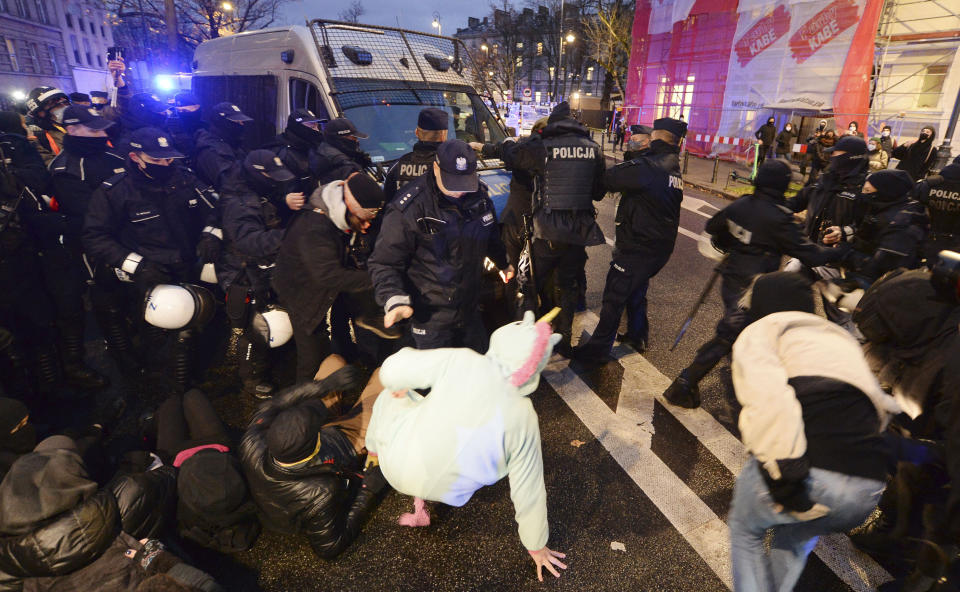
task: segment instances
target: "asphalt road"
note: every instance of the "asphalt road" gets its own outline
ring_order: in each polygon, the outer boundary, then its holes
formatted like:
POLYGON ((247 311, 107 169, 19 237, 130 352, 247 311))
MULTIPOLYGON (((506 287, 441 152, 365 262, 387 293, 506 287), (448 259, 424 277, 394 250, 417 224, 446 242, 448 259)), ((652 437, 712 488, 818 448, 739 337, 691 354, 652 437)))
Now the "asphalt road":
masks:
MULTIPOLYGON (((536 581, 533 564, 518 540, 507 482, 480 491, 463 508, 435 507, 432 526, 420 530, 397 526, 397 516, 411 508, 411 499, 390 492, 358 538, 341 557, 331 563, 316 559, 303 538, 264 533, 252 550, 232 557, 194 552, 191 559, 231 591, 476 591, 551 590, 722 591, 731 587, 726 519, 735 475, 746 456, 737 438, 727 362, 723 363, 702 382, 703 408, 695 411, 678 410, 658 399, 659 394, 692 358, 697 347, 710 337, 722 310, 717 289, 711 294, 676 351, 667 350, 709 275, 713 264, 697 252, 696 237, 724 201, 687 189, 676 250, 666 267, 652 280, 648 296, 652 338, 643 357, 623 346, 614 349, 619 359, 589 372, 556 356, 531 399, 539 415, 550 524, 549 547, 567 553, 568 570, 557 580, 548 575, 542 584, 536 581)), ((871 559, 851 549, 843 536, 821 546, 809 562, 798 591, 870 590, 887 575, 871 559)), ((254 409, 254 402, 237 393, 233 367, 216 360, 204 383, 218 409, 238 435, 254 409)), ((589 248, 587 312, 577 316, 575 336, 594 327, 612 249, 607 245, 589 248)), ((159 403, 167 391, 161 376, 149 384, 114 391, 126 395, 131 404, 123 431, 130 432, 135 414, 159 403)), ((615 199, 610 196, 599 205, 599 221, 607 237, 613 238, 615 199)), ((223 347, 215 343, 201 346, 199 357, 223 347)), ((89 351, 107 366, 99 346, 91 342, 89 351)))

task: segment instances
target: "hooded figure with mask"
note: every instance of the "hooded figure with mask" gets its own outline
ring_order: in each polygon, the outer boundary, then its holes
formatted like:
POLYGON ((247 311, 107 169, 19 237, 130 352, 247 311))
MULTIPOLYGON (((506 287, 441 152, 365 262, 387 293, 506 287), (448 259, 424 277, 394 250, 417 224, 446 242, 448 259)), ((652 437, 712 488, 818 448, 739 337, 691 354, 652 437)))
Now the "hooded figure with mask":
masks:
POLYGON ((282 133, 262 147, 275 153, 295 177, 291 184, 291 190, 308 196, 317 188, 318 182, 311 168, 311 163, 316 161, 317 157, 316 152, 323 141, 323 135, 319 127, 322 119, 306 108, 300 108, 295 110, 288 116, 287 125, 282 133))
POLYGON ((465 505, 478 490, 508 477, 520 540, 535 562, 539 579, 544 567, 558 577, 564 555, 547 548, 549 530, 538 417, 528 396, 538 388, 541 374, 561 336, 552 332, 549 322, 535 322, 533 312, 527 311, 522 321, 513 322, 494 331, 485 355, 464 347, 423 350, 404 349, 387 359, 379 371, 384 390, 376 402, 365 439, 369 457, 375 456, 387 482, 399 492, 417 497, 415 514, 401 517, 401 525, 428 526, 430 517, 423 506, 423 499, 459 507, 465 505), (430 388, 429 397, 420 396, 417 390, 430 388))
POLYGON ((272 151, 264 149, 250 151, 240 167, 231 172, 224 181, 219 204, 224 233, 223 253, 216 265, 218 283, 227 296, 227 311, 234 328, 243 331, 238 345, 241 357, 238 370, 245 392, 260 398, 267 398, 272 395, 273 387, 266 378, 269 346, 256 332, 249 322, 255 312, 264 310, 273 300, 270 288, 270 278, 285 230, 286 223, 301 204, 288 205, 286 186, 296 178, 272 151))
POLYGON ((776 156, 779 158, 788 158, 792 152, 794 143, 797 137, 797 133, 792 123, 787 122, 782 130, 777 134, 776 141, 776 156))
MULTIPOLYGON (((896 170, 885 170, 871 174, 866 180, 858 199, 866 205, 867 213, 852 238, 845 238, 852 242, 853 250, 841 261, 844 267, 854 272, 854 276, 864 285, 868 285, 889 271, 899 268, 911 269, 919 266, 922 243, 926 235, 929 220, 923 206, 910 198, 914 184, 907 172, 896 170)), ((838 227, 829 227, 824 241, 827 245, 835 242, 830 237, 843 234, 838 227)))
POLYGON ((200 100, 194 94, 187 92, 180 92, 174 98, 174 105, 172 110, 175 115, 167 119, 167 125, 174 143, 175 148, 186 156, 185 164, 190 167, 194 166, 193 157, 196 151, 195 138, 197 132, 206 126, 203 121, 200 100))
POLYGON ((926 125, 921 130, 918 140, 906 143, 893 149, 890 156, 900 160, 896 168, 908 172, 913 179, 918 181, 924 178, 936 159, 937 151, 933 143, 936 136, 936 128, 931 125, 926 125))
MULTIPOLYGON (((217 194, 198 180, 190 170, 175 163, 184 156, 174 148, 171 139, 160 129, 146 127, 135 131, 130 138, 125 171, 107 180, 94 193, 88 206, 81 238, 83 249, 95 271, 98 289, 104 290, 113 310, 124 311, 131 297, 126 287, 133 283, 136 302, 142 302, 146 292, 159 284, 195 283, 199 278, 197 247, 204 229, 217 219, 217 194)), ((129 339, 123 324, 112 327, 117 333, 107 342, 116 352, 124 371, 136 372, 129 339)), ((173 359, 177 369, 168 373, 184 386, 189 379, 190 362, 173 359)), ((149 327, 153 339, 142 339, 144 352, 153 358, 157 341, 163 338, 161 329, 149 327)), ((190 356, 185 329, 180 335, 176 356, 190 356)))
MULTIPOLYGON (((280 302, 289 312, 297 349, 297 382, 303 382, 313 377, 330 348, 326 324, 327 313, 339 294, 348 292, 350 302, 366 301, 373 310, 377 308, 372 296, 372 283, 368 271, 349 264, 351 246, 369 231, 385 201, 384 194, 377 183, 363 173, 355 173, 345 181, 335 181, 319 188, 311 195, 308 205, 294 217, 280 247, 273 283, 280 302)), ((360 333, 355 331, 359 342, 360 333)))
POLYGON ((59 89, 47 86, 41 86, 31 90, 26 101, 27 115, 32 121, 37 130, 36 136, 45 163, 49 162, 60 152, 65 131, 61 124, 63 113, 70 102, 66 93, 59 89))
POLYGON ((777 134, 774 117, 769 117, 765 124, 760 127, 754 134, 760 145, 757 149, 758 151, 758 165, 762 163, 771 149, 775 148, 774 144, 777 134))
POLYGON ((132 96, 124 103, 119 115, 115 118, 116 124, 108 130, 112 143, 122 155, 129 151, 129 142, 132 134, 141 128, 150 127, 165 130, 167 121, 168 105, 160 100, 157 96, 149 93, 137 93, 132 96))
POLYGON ((211 111, 209 127, 197 129, 194 139, 196 152, 192 155, 198 178, 219 191, 232 168, 242 162, 247 152, 242 145, 246 126, 254 120, 245 114, 238 106, 229 102, 220 102, 211 111))
POLYGON ((370 155, 360 149, 359 139, 367 139, 368 135, 359 131, 350 120, 343 118, 337 118, 328 122, 324 128, 323 134, 324 140, 316 152, 316 161, 312 163, 313 173, 320 185, 325 185, 333 181, 346 179, 351 173, 362 170, 372 164, 370 155))

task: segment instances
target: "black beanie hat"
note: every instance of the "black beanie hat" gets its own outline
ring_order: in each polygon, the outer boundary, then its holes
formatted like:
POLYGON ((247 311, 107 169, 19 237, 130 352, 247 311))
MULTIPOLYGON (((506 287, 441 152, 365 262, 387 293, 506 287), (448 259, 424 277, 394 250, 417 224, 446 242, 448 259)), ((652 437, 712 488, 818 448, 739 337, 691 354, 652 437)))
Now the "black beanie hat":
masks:
POLYGON ((385 200, 385 195, 379 184, 366 174, 360 173, 351 176, 347 182, 350 191, 361 207, 378 209, 382 207, 385 200))
POLYGON ((569 103, 567 101, 563 101, 555 106, 548 118, 548 123, 552 123, 570 117, 571 112, 569 103))
POLYGON ((225 515, 236 509, 246 498, 247 489, 237 461, 231 454, 209 449, 198 452, 182 463, 177 480, 177 491, 180 502, 199 514, 225 515))
POLYGON ((29 409, 20 401, 12 398, 0 397, 0 442, 2 442, 4 437, 10 434, 23 419, 29 415, 29 409))
POLYGON ((756 188, 770 188, 782 193, 786 191, 791 180, 792 172, 788 164, 779 160, 767 160, 759 167, 753 183, 756 188))
POLYGON ((21 116, 19 113, 12 111, 0 111, 0 132, 17 134, 22 135, 26 135, 28 131, 24 128, 21 116))
POLYGON ((312 404, 305 403, 281 411, 274 419, 267 431, 266 438, 267 447, 270 454, 276 461, 286 464, 296 463, 308 459, 317 448, 318 435, 322 425, 318 415, 314 410, 312 404))
POLYGON ((877 189, 876 194, 883 201, 896 201, 908 194, 915 184, 909 173, 903 170, 889 169, 885 169, 874 173, 867 177, 867 181, 877 189))
POLYGON ((811 313, 815 312, 814 296, 811 281, 800 273, 779 271, 761 275, 756 278, 751 291, 750 304, 747 312, 749 320, 753 322, 773 313, 788 311, 797 311, 811 313))

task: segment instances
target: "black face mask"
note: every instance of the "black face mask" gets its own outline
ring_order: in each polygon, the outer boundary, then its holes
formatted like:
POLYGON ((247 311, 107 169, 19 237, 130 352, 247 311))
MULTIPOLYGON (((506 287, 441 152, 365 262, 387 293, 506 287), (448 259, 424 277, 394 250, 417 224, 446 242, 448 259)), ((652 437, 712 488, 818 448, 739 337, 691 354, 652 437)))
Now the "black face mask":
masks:
POLYGON ((301 124, 296 124, 288 127, 288 131, 295 137, 300 139, 307 143, 316 145, 322 143, 323 136, 321 132, 301 124))
POLYGON ((93 103, 92 102, 91 107, 98 111, 100 111, 104 109, 107 105, 106 103, 93 103))
POLYGON ((231 143, 238 143, 242 140, 244 133, 244 125, 223 120, 217 120, 211 125, 218 136, 231 143))
POLYGON ((194 111, 180 111, 178 115, 183 125, 186 129, 195 130, 199 128, 202 124, 202 114, 200 110, 194 111))
POLYGON ((90 156, 102 153, 106 151, 108 147, 108 137, 86 137, 70 135, 66 135, 63 140, 65 149, 69 152, 82 156, 90 156))
POLYGON ((176 165, 172 164, 166 166, 146 162, 142 162, 139 166, 144 175, 158 182, 164 183, 170 180, 176 170, 176 165))

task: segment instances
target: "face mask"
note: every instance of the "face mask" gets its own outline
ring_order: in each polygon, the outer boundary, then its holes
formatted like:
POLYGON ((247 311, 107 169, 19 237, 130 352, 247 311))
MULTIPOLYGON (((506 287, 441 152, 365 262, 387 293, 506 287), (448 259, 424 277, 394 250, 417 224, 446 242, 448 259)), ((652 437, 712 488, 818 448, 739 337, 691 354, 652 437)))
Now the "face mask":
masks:
POLYGON ((108 149, 108 137, 87 137, 68 135, 64 137, 64 148, 68 151, 83 156, 87 156, 104 152, 108 149))
POLYGON ((789 125, 788 125, 785 127, 786 131, 791 131, 792 129, 793 128, 789 125))
POLYGON ((166 182, 171 178, 175 171, 175 165, 172 164, 168 166, 144 162, 142 162, 140 168, 143 173, 154 180, 161 182, 166 182))
POLYGON ((774 120, 771 119, 770 121, 769 119, 767 123, 772 125, 774 124, 774 120))
POLYGON ((92 107, 98 111, 101 111, 107 105, 104 103, 92 103, 92 107))
POLYGON ((218 135, 229 142, 239 142, 243 139, 244 125, 224 120, 218 120, 213 123, 214 130, 218 135))
POLYGON ((50 117, 54 122, 58 123, 62 123, 63 114, 68 106, 59 106, 55 108, 50 111, 50 117))
POLYGON ((921 140, 922 139, 926 139, 930 138, 931 135, 930 132, 926 131, 922 131, 920 135, 921 140))
POLYGON ((852 132, 857 130, 856 126, 851 125, 851 126, 848 127, 848 130, 852 132))
POLYGON ((202 121, 202 114, 200 110, 195 111, 183 111, 179 112, 179 116, 185 127, 192 129, 199 127, 202 121))
POLYGON ((877 145, 874 143, 868 143, 868 147, 870 151, 874 151, 877 149, 877 145))
POLYGON ((883 131, 882 133, 882 137, 888 137, 890 136, 890 132, 888 131, 883 131))

